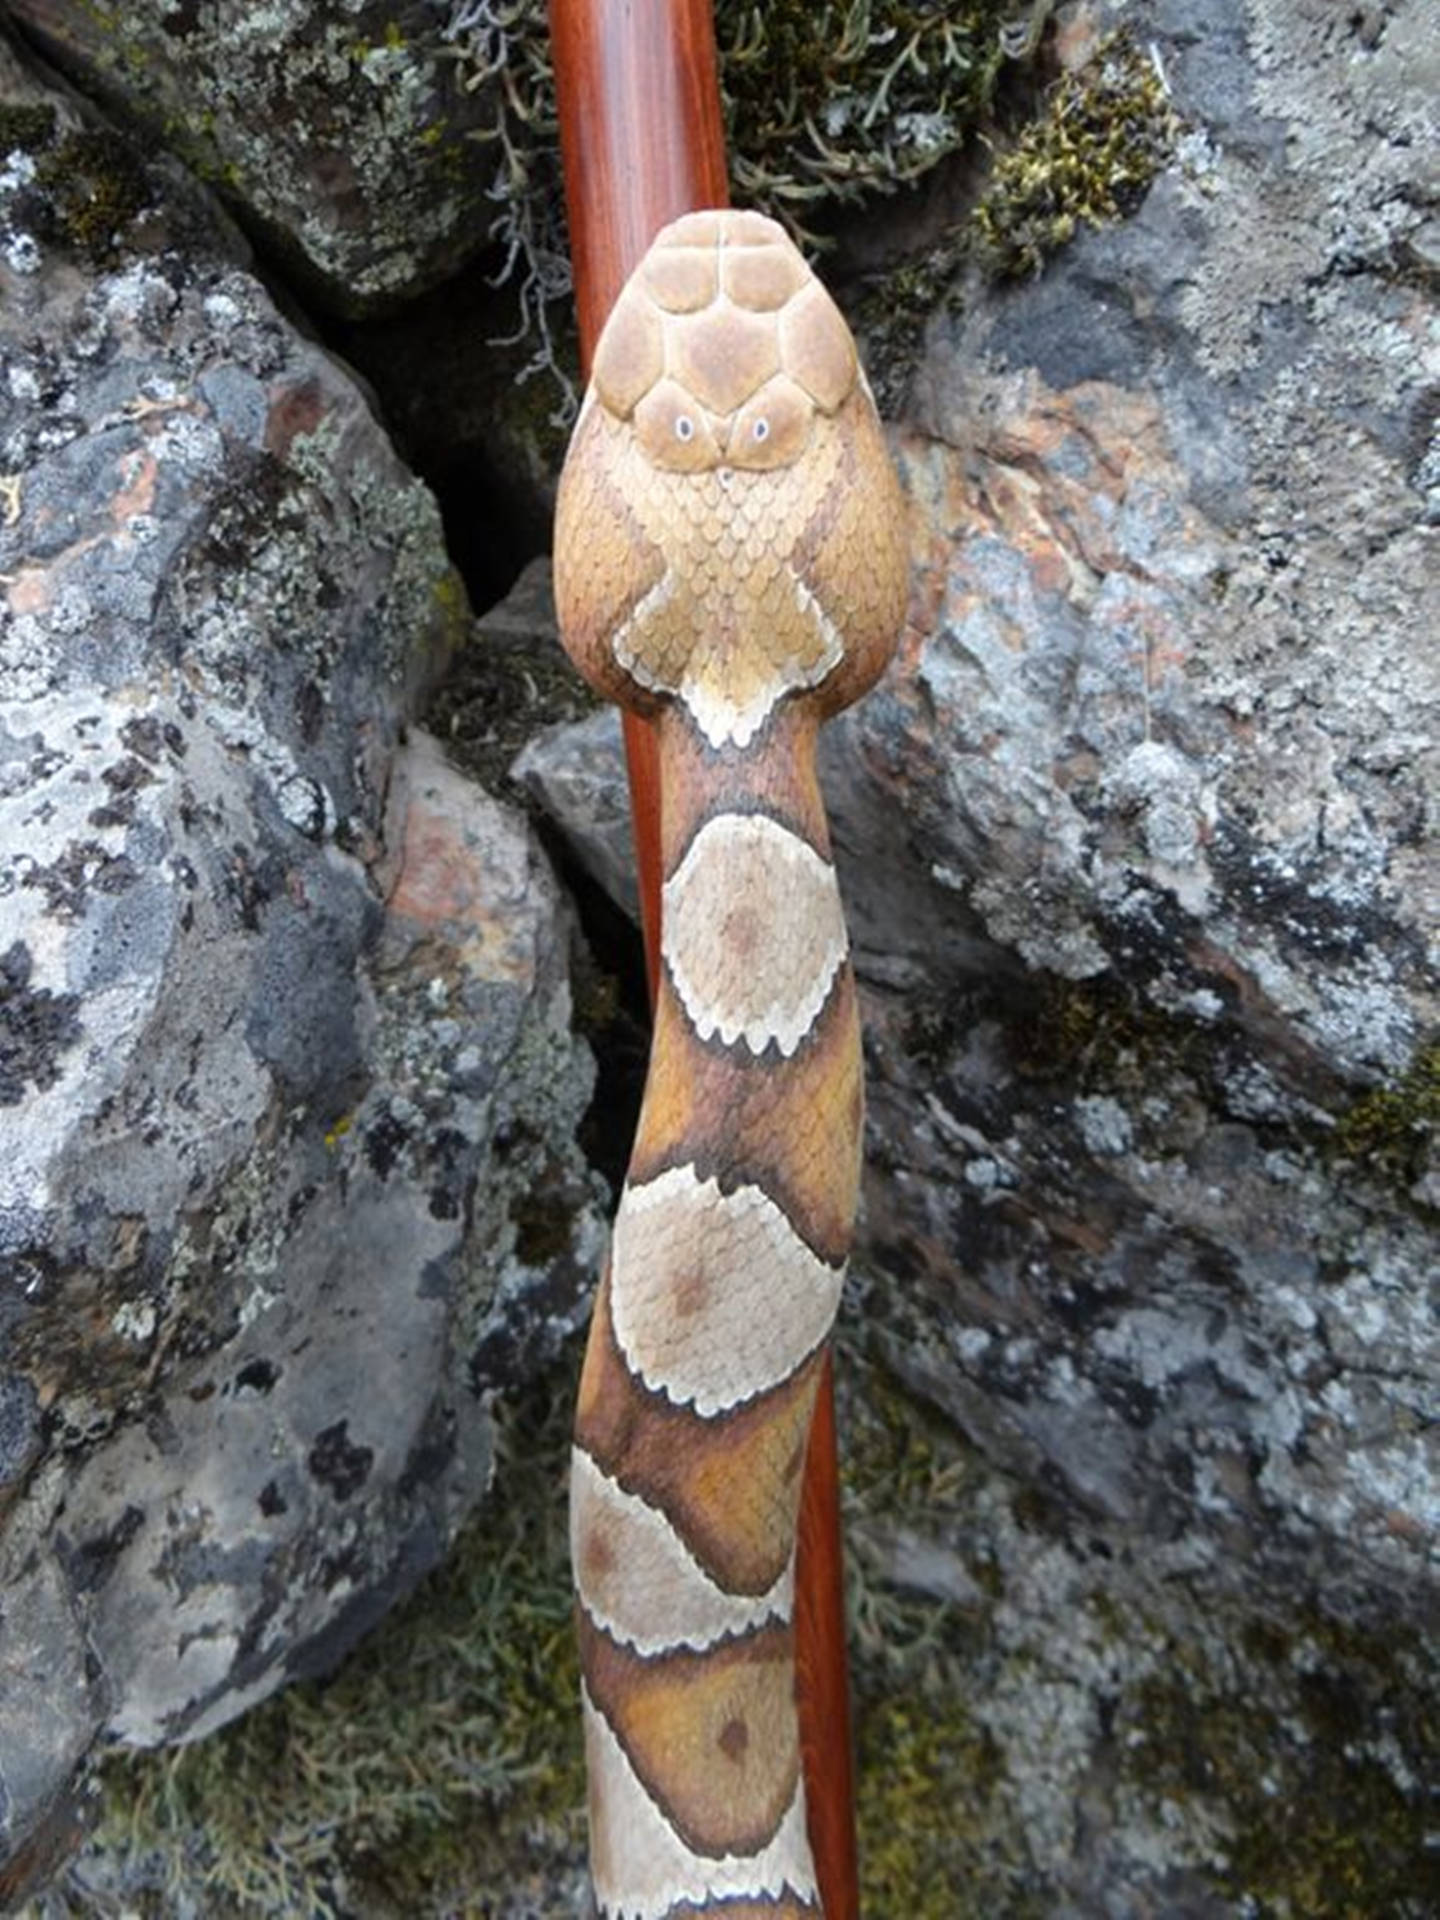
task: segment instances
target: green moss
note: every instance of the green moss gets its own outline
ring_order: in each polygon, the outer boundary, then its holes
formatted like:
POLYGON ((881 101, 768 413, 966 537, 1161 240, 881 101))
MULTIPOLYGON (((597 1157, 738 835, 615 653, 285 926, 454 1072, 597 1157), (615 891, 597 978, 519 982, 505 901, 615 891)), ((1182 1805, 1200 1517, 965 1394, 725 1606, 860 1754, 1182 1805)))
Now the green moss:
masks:
POLYGON ((1380 1638, 1317 1616, 1278 1628, 1249 1622, 1235 1636, 1244 1661, 1243 1681, 1217 1680, 1191 1646, 1174 1646, 1164 1674, 1144 1682, 1121 1716, 1126 1723, 1116 1747, 1145 1796, 1190 1814, 1209 1805, 1221 1810, 1226 1835, 1215 1882, 1261 1920, 1365 1920, 1382 1913, 1394 1920, 1421 1920, 1440 1903, 1440 1859, 1427 1841, 1432 1824, 1423 1783, 1434 1778, 1440 1750, 1433 1658, 1402 1631, 1380 1638))
POLYGON ((1074 981, 1046 973, 1037 980, 1033 994, 1020 1005, 1013 1027, 1017 1065, 1026 1078, 1072 1082, 1078 1092, 1106 1080, 1126 1048, 1139 1040, 1150 1046, 1157 1040, 1162 1017, 1106 976, 1074 981))
POLYGON ((1396 1080, 1364 1095, 1339 1116, 1331 1141, 1336 1154, 1361 1165, 1383 1180, 1409 1188, 1420 1178, 1440 1131, 1440 1041, 1419 1051, 1407 1071, 1396 1080))
POLYGON ((890 272, 861 298, 851 314, 855 327, 864 342, 867 370, 880 412, 888 415, 901 411, 923 344, 926 325, 938 310, 959 306, 958 276, 965 259, 968 243, 964 227, 952 227, 922 255, 890 272))
POLYGON ((44 217, 37 225, 41 237, 64 245, 98 266, 109 263, 115 256, 133 219, 150 202, 150 188, 142 162, 131 144, 113 131, 98 129, 71 133, 57 146, 46 150, 35 166, 35 185, 43 194, 44 217))
POLYGON ((455 569, 449 568, 436 577, 432 590, 435 605, 441 622, 447 629, 457 624, 463 624, 467 629, 472 616, 468 596, 461 578, 455 569))
POLYGON ((167 1754, 113 1759, 102 1770, 107 1809, 98 1842, 156 1885, 146 1918, 174 1912, 185 1894, 215 1920, 253 1913, 327 1916, 359 1910, 421 1916, 473 1911, 473 1890, 510 1886, 517 1862, 561 1866, 580 1851, 583 1775, 564 1510, 573 1357, 501 1422, 499 1493, 462 1537, 450 1559, 327 1684, 294 1685, 209 1740, 167 1754))
POLYGON ((1038 272, 1047 256, 1072 237, 1080 225, 1107 225, 1134 207, 1173 152, 1179 126, 1159 73, 1150 59, 1122 32, 1107 37, 1084 68, 1063 77, 1050 91, 1042 114, 995 163, 991 178, 972 216, 972 229, 982 261, 996 277, 1015 277, 1038 272))
MULTIPOLYGON (((887 274, 858 304, 853 318, 865 342, 870 377, 883 411, 897 410, 903 403, 928 322, 939 309, 960 309, 967 265, 995 278, 1031 273, 1084 222, 1099 225, 1130 211, 1172 151, 1178 126, 1156 68, 1121 32, 1104 41, 1089 64, 1048 91, 1038 114, 1000 153, 973 213, 941 234, 924 253, 887 274)), ((1001 27, 998 43, 1010 57, 1028 57, 1050 10, 1043 0, 1001 27)), ((974 127, 989 119, 994 67, 973 99, 974 127)))
POLYGON ((866 1550, 865 1540, 901 1528, 930 1539, 963 1522, 981 1469, 951 1426, 916 1404, 883 1369, 846 1349, 837 1368, 846 1531, 851 1543, 849 1606, 858 1762, 857 1811, 863 1910, 911 1917, 915 1920, 964 1920, 995 1911, 994 1800, 1002 1776, 1001 1760, 989 1733, 975 1723, 968 1709, 974 1663, 985 1636, 984 1612, 993 1594, 993 1568, 966 1565, 984 1600, 975 1611, 895 1586, 866 1550))
POLYGON ((74 251, 99 266, 110 262, 132 218, 149 202, 150 190, 138 153, 120 135, 105 129, 70 130, 61 139, 57 114, 50 104, 0 104, 0 156, 18 150, 34 158, 33 190, 27 197, 26 218, 39 240, 74 251))
MULTIPOLYGON (((993 1884, 985 1890, 974 1884, 975 1849, 967 1824, 986 1807, 1004 1770, 991 1736, 971 1724, 959 1699, 925 1701, 901 1694, 874 1701, 862 1715, 858 1727, 859 1782, 858 1827, 863 1909, 877 1915, 905 1916, 905 1920, 968 1920, 996 1912, 993 1884)), ((1006 1914, 1022 1920, 1025 1908, 1007 1903, 1006 1914)))
POLYGON ((56 116, 54 108, 47 104, 0 103, 0 155, 18 151, 32 154, 49 146, 55 136, 56 116))

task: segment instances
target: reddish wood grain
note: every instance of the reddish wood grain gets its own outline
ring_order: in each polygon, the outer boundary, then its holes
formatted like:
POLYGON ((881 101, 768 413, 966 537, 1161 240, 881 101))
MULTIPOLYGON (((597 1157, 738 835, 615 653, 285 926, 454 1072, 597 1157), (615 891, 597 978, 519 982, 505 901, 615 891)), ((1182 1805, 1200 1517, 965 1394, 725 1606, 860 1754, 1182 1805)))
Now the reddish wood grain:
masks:
MULTIPOLYGON (((694 208, 729 204, 712 9, 707 0, 551 0, 549 13, 583 369, 618 293, 661 225, 694 208)), ((859 1920, 838 1484, 831 1368, 827 1362, 808 1449, 799 1531, 796 1620, 799 1705, 810 1831, 827 1920, 859 1920)), ((625 733, 647 965, 653 993, 659 967, 660 801, 654 731, 644 720, 626 714, 625 733)))
MULTIPOLYGON (((661 226, 693 208, 729 204, 712 10, 708 0, 551 0, 549 14, 583 372, 617 293, 661 226)), ((653 989, 658 974, 660 885, 658 760, 653 729, 637 716, 625 714, 624 727, 647 967, 653 989)))
POLYGON ((712 11, 707 0, 553 0, 549 9, 577 305, 582 342, 593 343, 621 287, 660 226, 693 208, 729 204, 712 11))
POLYGON ((807 1793, 808 1828, 827 1920, 859 1920, 859 1887, 854 1805, 853 1749, 850 1720, 842 1541, 832 1359, 827 1353, 809 1439, 799 1521, 796 1581, 796 1662, 802 1760, 807 1793))

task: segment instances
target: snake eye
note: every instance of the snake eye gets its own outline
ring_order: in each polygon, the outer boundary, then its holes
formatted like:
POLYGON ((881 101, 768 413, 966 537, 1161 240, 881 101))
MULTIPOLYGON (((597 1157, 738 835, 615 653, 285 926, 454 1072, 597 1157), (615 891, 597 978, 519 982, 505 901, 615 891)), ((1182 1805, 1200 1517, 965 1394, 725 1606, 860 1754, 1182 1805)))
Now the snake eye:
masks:
POLYGON ((662 377, 636 406, 633 417, 637 445, 644 458, 657 469, 675 473, 697 473, 711 469, 718 463, 719 455, 708 416, 700 402, 672 378, 662 377))
POLYGON ((772 471, 795 461, 809 442, 815 414, 815 404, 799 385, 782 373, 772 377, 735 413, 729 443, 735 465, 755 471, 772 471))

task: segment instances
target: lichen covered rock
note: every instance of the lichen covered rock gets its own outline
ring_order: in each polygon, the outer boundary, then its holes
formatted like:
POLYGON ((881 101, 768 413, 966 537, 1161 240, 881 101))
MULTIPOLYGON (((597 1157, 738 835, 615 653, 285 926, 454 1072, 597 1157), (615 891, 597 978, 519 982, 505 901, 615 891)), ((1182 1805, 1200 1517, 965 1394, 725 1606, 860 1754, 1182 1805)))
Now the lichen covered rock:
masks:
POLYGON ((454 773, 404 718, 467 624, 432 498, 401 466, 351 376, 281 317, 197 192, 32 80, 0 49, 0 1075, 0 1886, 8 1892, 63 1851, 82 1762, 108 1740, 145 1746, 201 1735, 297 1674, 325 1670, 441 1555, 490 1470, 485 1391, 570 1324, 594 1260, 589 1189, 572 1141, 590 1081, 569 1033, 566 914, 525 823, 454 773), (121 185, 82 231, 66 152, 103 160, 121 185))
MULTIPOLYGON (((1315 0, 1059 8, 1049 51, 1067 72, 969 217, 884 288, 936 300, 922 360, 883 370, 912 400, 894 441, 911 499, 916 588, 900 667, 870 704, 829 731, 825 777, 868 1020, 869 1177, 841 1356, 867 1910, 924 1919, 1428 1915, 1440 1908, 1431 1782, 1437 1774, 1437 954, 1434 335, 1433 54, 1421 1, 1338 11, 1315 0)), ((110 136, 27 95, 0 181, 10 439, 0 440, 7 795, 23 824, 0 905, 0 1101, 32 1123, 5 1156, 17 1266, 0 1310, 0 1716, 10 1873, 54 1867, 78 1817, 64 1791, 107 1728, 135 1742, 184 1736, 333 1654, 441 1546, 485 1465, 487 1434, 467 1391, 526 1374, 572 1324, 597 1239, 569 1142, 580 1090, 543 871, 517 823, 458 783, 425 742, 393 750, 415 634, 449 598, 427 511, 340 377, 215 250, 207 216, 110 136), (37 262, 76 317, 40 346, 37 262)), ((270 1738, 256 1717, 180 1790, 137 1788, 135 1829, 175 1854, 138 1860, 126 1818, 58 1900, 218 1911, 208 1834, 248 1832, 226 1885, 249 1890, 277 1871, 273 1825, 225 1807, 228 1751, 249 1799, 270 1738)), ((374 1910, 457 1911, 469 1900, 573 1912, 575 1835, 553 1797, 525 1813, 560 1830, 497 1869, 463 1846, 384 1863, 374 1910)), ((622 893, 623 786, 614 716, 533 745, 519 769, 606 886, 622 893)), ((532 575, 443 712, 447 736, 496 758, 513 744, 547 608, 532 575)), ((563 1574, 531 1534, 509 1679, 462 1696, 558 1726, 563 1574)), ((292 1816, 321 1836, 285 1888, 334 1889, 365 1854, 342 1769, 292 1816)), ((461 358, 440 300, 424 319, 441 383, 406 400, 412 446, 461 358)), ((369 1790, 387 1808, 419 1791, 452 1836, 459 1804, 400 1767, 369 1790)), ((527 1462, 544 1488, 562 1472, 563 1418, 527 1462)), ((340 1735, 310 1728, 302 1759, 324 1772, 340 1735)), ((355 1681, 355 1724, 393 1707, 355 1681)))
POLYGON ((495 207, 486 199, 496 175, 496 149, 474 138, 492 128, 496 109, 493 87, 465 87, 446 36, 447 10, 423 0, 403 5, 276 0, 245 7, 149 0, 108 8, 62 0, 16 0, 10 12, 81 85, 163 142, 220 189, 323 303, 349 313, 375 308, 433 285, 488 243, 495 207))

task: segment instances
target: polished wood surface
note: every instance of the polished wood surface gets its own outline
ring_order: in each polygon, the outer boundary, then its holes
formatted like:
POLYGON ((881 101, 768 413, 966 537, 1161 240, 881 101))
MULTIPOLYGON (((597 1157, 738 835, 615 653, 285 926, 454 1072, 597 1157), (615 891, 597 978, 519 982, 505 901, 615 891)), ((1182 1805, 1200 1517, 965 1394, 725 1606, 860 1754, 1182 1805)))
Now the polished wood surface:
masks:
POLYGON ((853 1748, 850 1721, 842 1538, 832 1356, 826 1353, 808 1445, 798 1531, 796 1581, 796 1670, 802 1760, 807 1792, 808 1828, 827 1920, 859 1920, 859 1892, 854 1805, 853 1748))
MULTIPOLYGON (((551 0, 549 13, 582 369, 587 378, 592 348, 625 281, 660 227, 693 208, 729 204, 712 9, 708 0, 551 0)), ((624 724, 644 939, 652 994, 658 970, 660 889, 658 764, 653 730, 645 720, 627 712, 624 724)))
MULTIPOLYGON (((712 9, 707 0, 552 0, 549 9, 582 365, 586 373, 597 337, 625 280, 661 226, 693 208, 729 204, 712 9)), ((842 1560, 831 1367, 827 1359, 808 1450, 798 1543, 796 1624, 800 1719, 811 1839, 827 1920, 859 1920, 842 1560)), ((624 720, 643 927, 652 997, 658 975, 661 868, 658 763, 654 731, 647 722, 627 713, 624 720)))
POLYGON ((707 0, 551 0, 550 20, 578 317, 584 354, 597 336, 621 287, 660 226, 694 208, 729 204, 712 11, 707 0))

